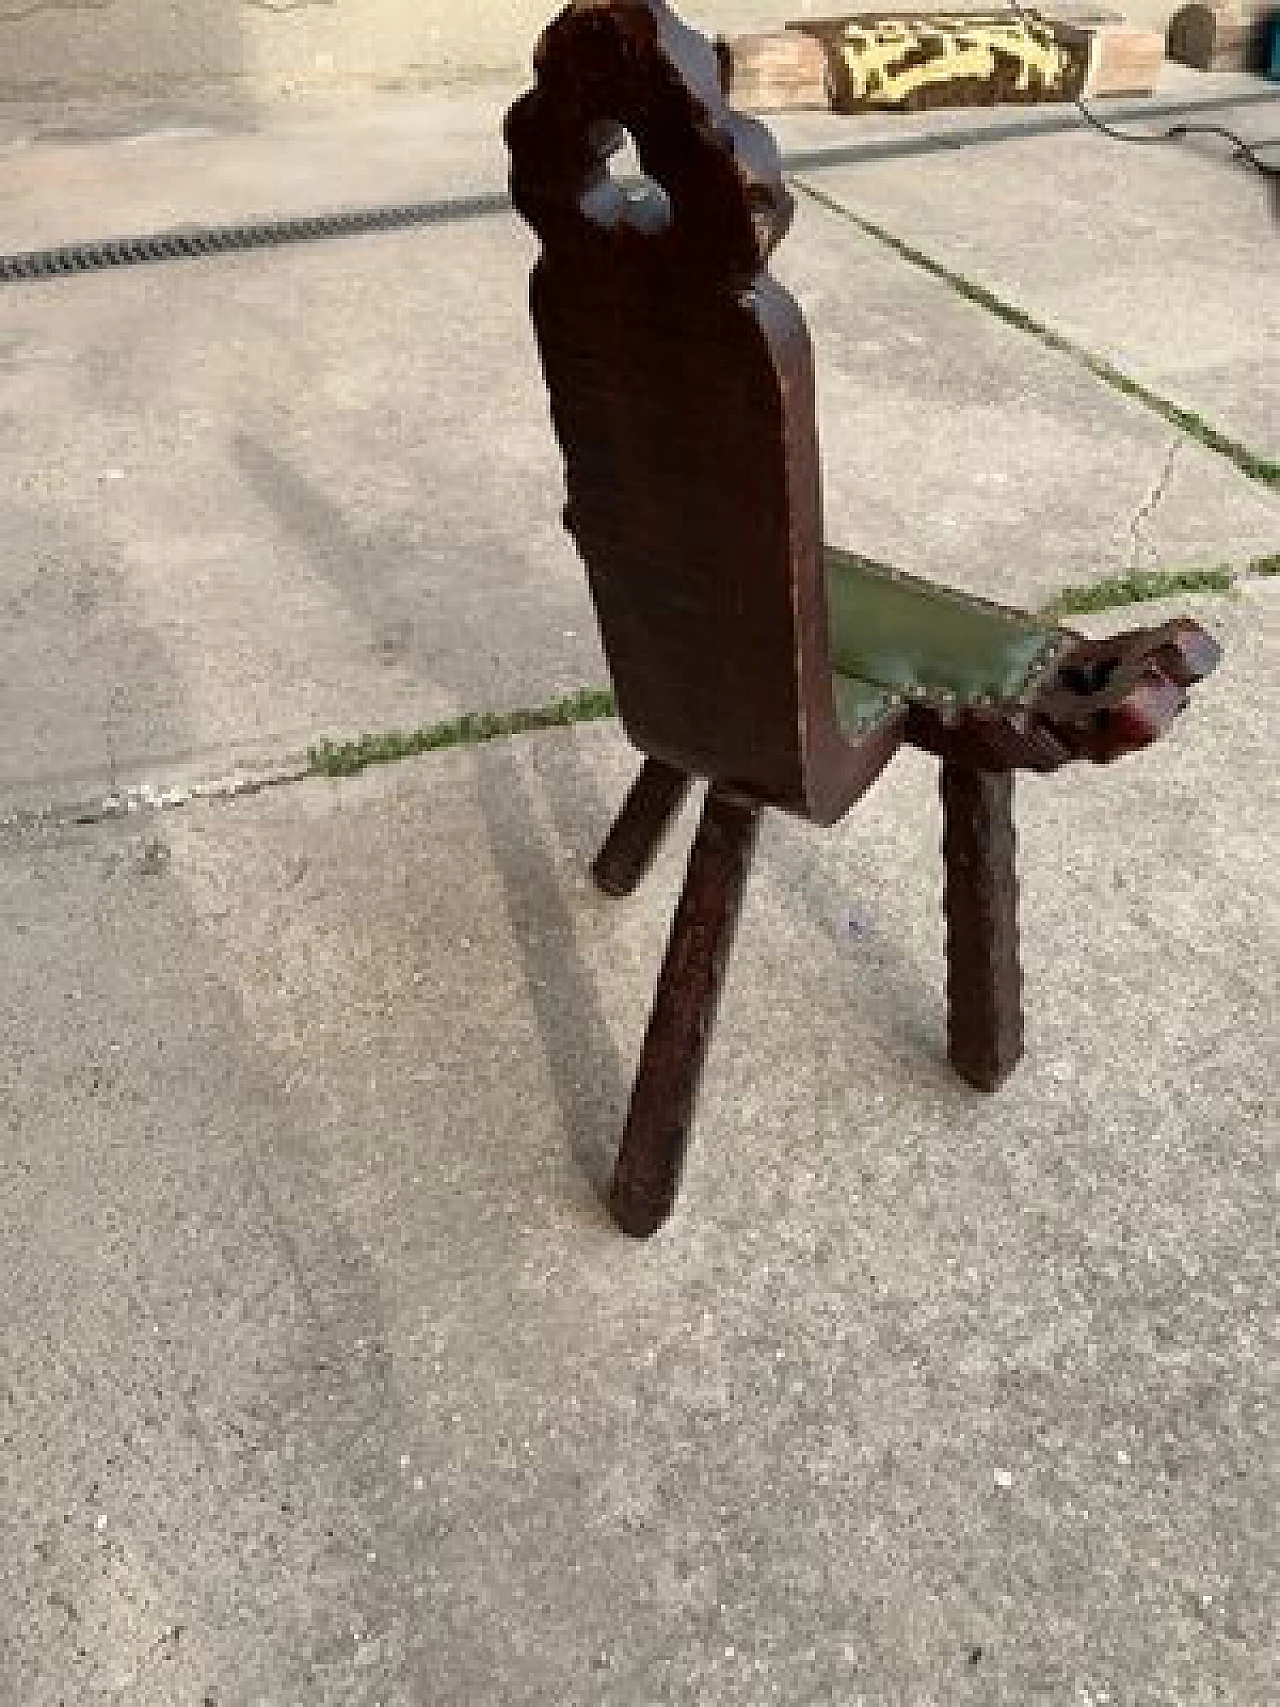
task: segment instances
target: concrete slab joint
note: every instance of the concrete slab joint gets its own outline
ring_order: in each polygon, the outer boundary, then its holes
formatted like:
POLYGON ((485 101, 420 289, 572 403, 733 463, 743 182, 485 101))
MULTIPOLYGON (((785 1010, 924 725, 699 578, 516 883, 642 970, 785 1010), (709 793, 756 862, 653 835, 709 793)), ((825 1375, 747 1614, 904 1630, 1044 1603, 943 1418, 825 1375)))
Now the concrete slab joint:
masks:
MULTIPOLYGON (((600 1204, 694 822, 684 817, 638 895, 606 904, 589 884, 589 862, 636 767, 615 720, 580 721, 576 690, 607 682, 584 576, 559 522, 560 479, 525 307, 531 246, 501 208, 500 95, 467 94, 255 111, 251 121, 5 148, 0 253, 196 220, 215 225, 393 201, 488 196, 488 213, 420 228, 4 287, 0 306, 0 1703, 601 1707, 1135 1701, 1274 1706, 1275 1462, 1265 1327, 1275 1318, 1276 898, 1280 498, 1275 487, 808 197, 779 263, 817 346, 827 519, 833 539, 1011 603, 1159 591, 1168 601, 1070 619, 1091 633, 1191 612, 1222 640, 1225 662, 1183 726, 1131 766, 1026 786, 1019 814, 1029 1053, 995 1104, 947 1071, 936 765, 909 753, 833 835, 767 820, 712 1055, 680 1222, 648 1252, 624 1247, 600 1204)), ((915 151, 825 164, 827 194, 1119 361, 1263 455, 1280 456, 1268 244, 1248 182, 1223 163, 1060 133, 1010 142, 997 177, 961 125, 910 129, 915 151), (1054 247, 1024 241, 1053 183, 1054 247)), ((125 19, 251 15, 119 5, 4 21, 4 42, 57 25, 81 76, 125 19)), ((344 4, 263 25, 320 30, 370 14, 344 4)), ((794 148, 832 151, 830 119, 782 127, 794 148)), ((538 19, 513 5, 524 55, 538 19)))

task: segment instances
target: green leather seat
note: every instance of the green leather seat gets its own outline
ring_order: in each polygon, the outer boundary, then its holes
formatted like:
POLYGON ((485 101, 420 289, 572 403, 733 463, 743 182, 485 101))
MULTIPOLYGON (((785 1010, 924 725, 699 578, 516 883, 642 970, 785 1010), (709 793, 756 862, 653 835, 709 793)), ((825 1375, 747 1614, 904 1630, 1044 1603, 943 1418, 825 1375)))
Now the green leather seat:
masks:
POLYGON ((955 705, 1019 701, 1056 648, 1063 631, 1050 622, 915 578, 878 562, 835 548, 826 548, 825 559, 830 642, 838 716, 850 736, 866 731, 892 706, 913 699, 955 705))

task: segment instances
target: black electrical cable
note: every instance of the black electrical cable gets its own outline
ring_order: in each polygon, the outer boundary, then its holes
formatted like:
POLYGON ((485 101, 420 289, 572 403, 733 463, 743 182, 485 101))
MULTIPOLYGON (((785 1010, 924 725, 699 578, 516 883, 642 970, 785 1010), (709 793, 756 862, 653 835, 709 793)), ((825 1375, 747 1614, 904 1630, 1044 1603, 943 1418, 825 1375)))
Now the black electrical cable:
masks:
MULTIPOLYGON (((1280 148, 1280 137, 1246 142, 1227 127, 1214 124, 1178 124, 1161 131, 1132 132, 1119 130, 1097 115, 1082 96, 1074 97, 1073 104, 1088 124, 1108 138, 1122 142, 1140 144, 1157 144, 1178 141, 1194 135, 1217 135, 1233 144, 1233 158, 1242 161, 1266 177, 1280 178, 1280 166, 1262 160, 1260 151, 1280 148)), ((1034 26, 1045 27, 1046 21, 1025 10, 1018 0, 1005 0, 1011 11, 1025 23, 1034 26)))
POLYGON ((1176 141, 1193 135, 1212 135, 1221 137, 1234 145, 1233 158, 1241 160, 1265 176, 1280 178, 1280 166, 1270 164, 1261 158, 1259 151, 1280 147, 1280 138, 1259 140, 1248 144, 1227 127, 1211 124, 1179 124, 1162 131, 1137 133, 1120 131, 1098 117, 1081 97, 1073 102, 1084 119, 1102 134, 1115 140, 1140 144, 1176 141))

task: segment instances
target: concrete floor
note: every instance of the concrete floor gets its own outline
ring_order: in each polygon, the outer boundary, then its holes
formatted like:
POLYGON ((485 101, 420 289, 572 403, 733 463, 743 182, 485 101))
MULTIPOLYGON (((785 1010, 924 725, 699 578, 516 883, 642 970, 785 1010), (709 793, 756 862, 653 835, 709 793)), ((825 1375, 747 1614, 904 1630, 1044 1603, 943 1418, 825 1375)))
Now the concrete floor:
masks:
MULTIPOLYGON (((528 65, 539 30, 560 7, 548 0, 432 0, 344 0, 343 6, 299 4, 284 0, 247 7, 228 0, 188 0, 179 8, 117 0, 65 0, 59 5, 24 4, 0 11, 0 101, 40 100, 51 109, 80 101, 99 103, 108 97, 216 99, 242 107, 316 90, 429 90, 486 75, 510 76, 528 65)), ((708 33, 782 29, 787 19, 831 15, 827 0, 689 0, 679 8, 692 24, 708 33)), ((1132 21, 1163 32, 1179 0, 1127 0, 1122 11, 1132 21)), ((983 0, 958 0, 959 10, 981 10, 983 0)))
MULTIPOLYGON (((1269 1707, 1277 1698, 1274 1395, 1277 900, 1274 870, 1280 582, 1244 573, 1233 596, 1111 613, 1096 628, 1192 611, 1222 638, 1226 662, 1167 741, 1121 767, 1026 783, 1020 808, 1029 1056, 1004 1094, 985 1100, 950 1078, 943 1053, 939 832, 932 765, 906 755, 838 832, 767 824, 677 1219, 644 1248, 613 1233, 599 1204, 692 821, 632 902, 604 902, 585 867, 635 763, 615 725, 569 730, 184 808, 103 817, 108 792, 297 767, 311 740, 546 698, 604 677, 580 571, 558 530, 559 478, 522 305, 531 245, 498 211, 419 232, 0 290, 0 942, 0 1468, 0 1702, 158 1707, 677 1702, 885 1707, 1269 1707)), ((806 201, 778 264, 815 328, 831 537, 1014 600, 1139 567, 1246 562, 1280 548, 1280 494, 869 239, 840 212, 806 201)), ((1060 134, 852 166, 847 123, 817 136, 809 119, 781 128, 808 181, 1275 455, 1274 301, 1259 285, 1275 236, 1238 169, 1060 134), (1054 183, 1055 233, 1022 262, 1015 241, 1054 183), (1169 305, 1198 303, 1213 334, 1197 347, 1169 305)), ((404 104, 191 137, 8 146, 0 250, 87 235, 95 182, 105 229, 150 229, 160 217, 262 217, 358 200, 498 192, 492 93, 425 112, 417 152, 404 104)))

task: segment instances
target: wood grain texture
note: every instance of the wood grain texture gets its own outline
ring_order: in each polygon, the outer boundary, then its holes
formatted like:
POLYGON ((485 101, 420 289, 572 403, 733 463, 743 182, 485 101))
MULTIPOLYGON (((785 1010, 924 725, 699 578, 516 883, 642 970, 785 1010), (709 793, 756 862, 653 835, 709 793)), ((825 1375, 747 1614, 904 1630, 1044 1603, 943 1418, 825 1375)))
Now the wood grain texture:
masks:
POLYGON ((610 1207, 620 1227, 634 1237, 648 1237, 665 1222, 676 1200, 703 1069, 757 837, 759 810, 714 788, 709 791, 676 914, 643 1048, 610 1194, 610 1207))
POLYGON ((1013 774, 984 772, 958 763, 943 763, 941 778, 944 819, 945 903, 949 1058, 956 1072, 974 1087, 992 1093, 1007 1079, 1023 1053, 1023 1035, 1017 908, 1016 847, 1013 814, 1013 774))
POLYGON ((856 745, 845 741, 837 722, 827 637, 813 359, 807 327, 795 301, 767 272, 767 259, 790 225, 792 209, 775 144, 763 127, 725 107, 712 43, 684 27, 659 0, 615 0, 571 7, 546 30, 536 55, 537 85, 507 116, 513 199, 543 242, 531 284, 531 306, 569 491, 565 519, 584 561, 624 727, 638 749, 672 767, 827 823, 864 791, 899 745, 902 719, 890 718, 856 745), (650 187, 635 195, 611 179, 608 162, 625 129, 633 138, 650 187))
POLYGON ((1006 11, 948 13, 932 7, 910 13, 891 8, 828 19, 797 20, 788 27, 821 40, 826 50, 833 108, 847 114, 875 110, 922 111, 945 107, 1072 101, 1083 92, 1089 57, 1088 40, 1077 30, 1062 30, 1036 13, 1021 15, 1006 11))
POLYGON ((1088 31, 1089 65, 1084 93, 1087 98, 1110 98, 1153 94, 1157 90, 1165 59, 1165 41, 1162 33, 1123 24, 1103 24, 1088 31))
POLYGON ((780 30, 769 33, 754 33, 718 38, 715 44, 720 63, 722 84, 728 102, 743 112, 771 112, 828 108, 830 95, 827 56, 821 41, 797 31, 780 30))
MULTIPOLYGON (((812 348, 798 305, 768 273, 769 258, 793 212, 769 133, 724 105, 714 47, 678 22, 662 0, 576 0, 545 31, 536 56, 537 84, 507 116, 513 201, 542 243, 531 281, 531 308, 569 493, 564 517, 585 565, 622 720, 646 763, 594 866, 598 883, 613 894, 636 886, 693 778, 711 783, 645 1038, 611 1193, 612 1212, 626 1232, 645 1238, 664 1222, 676 1198, 709 1040, 763 807, 774 805, 826 825, 841 817, 907 740, 942 758, 950 1059, 970 1083, 994 1090, 1022 1052, 1012 794, 1015 769, 1050 771, 1078 759, 1104 763, 1157 740, 1219 657, 1215 642, 1190 620, 1093 641, 1067 631, 985 699, 940 687, 898 697, 872 690, 867 727, 846 740, 837 720, 824 558, 812 348), (609 161, 629 131, 649 182, 637 191, 612 180, 609 161)), ((923 628, 913 627, 900 650, 918 660, 927 650, 923 628)))

